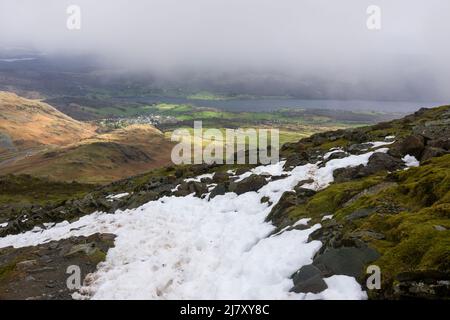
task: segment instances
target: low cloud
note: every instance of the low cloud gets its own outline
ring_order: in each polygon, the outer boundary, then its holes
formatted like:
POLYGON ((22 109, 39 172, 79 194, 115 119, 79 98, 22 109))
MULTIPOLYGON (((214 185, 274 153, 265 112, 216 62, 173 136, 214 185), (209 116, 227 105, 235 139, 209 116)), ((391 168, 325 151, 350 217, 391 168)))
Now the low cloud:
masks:
POLYGON ((331 0, 163 0, 74 0, 70 1, 60 0, 3 0, 0 4, 0 46, 30 46, 47 53, 92 54, 100 56, 106 65, 124 70, 148 72, 162 79, 183 79, 187 83, 193 79, 213 85, 222 86, 246 87, 285 88, 286 93, 318 97, 438 100, 450 99, 448 87, 450 83, 450 45, 448 41, 450 2, 439 0, 378 0, 374 1, 356 0, 335 1, 331 0), (74 4, 81 8, 81 30, 71 31, 66 28, 67 7, 74 4), (369 4, 381 7, 381 30, 371 31, 366 28, 367 10, 369 4))

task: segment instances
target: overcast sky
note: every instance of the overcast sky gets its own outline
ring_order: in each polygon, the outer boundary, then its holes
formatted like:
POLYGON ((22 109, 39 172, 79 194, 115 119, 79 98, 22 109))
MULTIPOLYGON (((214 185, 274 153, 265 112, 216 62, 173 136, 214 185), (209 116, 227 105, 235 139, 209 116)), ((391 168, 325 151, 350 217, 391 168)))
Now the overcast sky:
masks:
POLYGON ((174 77, 182 72, 192 72, 214 74, 248 71, 306 81, 313 78, 362 86, 410 88, 417 91, 418 83, 423 82, 423 92, 415 93, 423 98, 450 99, 450 40, 450 1, 442 0, 188 0, 0 0, 0 46, 22 45, 31 46, 46 52, 91 53, 98 54, 113 65, 123 68, 145 70, 174 77), (66 28, 67 8, 71 3, 81 7, 81 30, 71 31, 66 28), (366 23, 368 17, 366 10, 369 5, 378 5, 381 9, 381 31, 368 30, 366 23))

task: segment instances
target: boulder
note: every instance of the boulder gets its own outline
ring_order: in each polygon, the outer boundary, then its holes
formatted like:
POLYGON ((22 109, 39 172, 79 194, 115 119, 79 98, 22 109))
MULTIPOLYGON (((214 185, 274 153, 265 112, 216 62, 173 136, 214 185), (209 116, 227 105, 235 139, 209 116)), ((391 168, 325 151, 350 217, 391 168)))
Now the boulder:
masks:
POLYGON ((294 287, 290 291, 297 293, 318 293, 323 291, 328 288, 327 284, 326 284, 321 275, 321 271, 313 265, 306 265, 297 271, 292 277, 294 283, 294 287))
POLYGON ((439 139, 431 140, 427 142, 427 146, 435 148, 438 148, 446 150, 450 150, 450 138, 441 138, 439 139))
POLYGON ((219 195, 224 195, 227 191, 228 193, 228 183, 219 183, 210 193, 209 199, 211 199, 219 195))
POLYGON ((196 197, 200 197, 204 194, 208 192, 208 188, 206 184, 200 182, 194 181, 190 181, 188 182, 184 182, 180 184, 177 191, 174 192, 174 195, 183 197, 188 195, 194 193, 196 197))
POLYGON ((372 144, 368 143, 361 143, 357 144, 354 144, 349 146, 347 150, 349 152, 353 154, 358 154, 363 153, 365 152, 372 147, 372 144))
POLYGON ((258 175, 252 174, 252 175, 238 182, 231 182, 229 186, 229 191, 235 193, 239 195, 247 192, 256 191, 268 183, 265 177, 258 175))
POLYGON ((229 180, 229 175, 227 173, 223 172, 218 172, 214 173, 214 174, 211 182, 218 183, 224 182, 229 180))
POLYGON ((348 221, 350 221, 367 217, 377 211, 376 210, 375 208, 362 208, 364 209, 359 209, 346 216, 345 219, 348 221))
POLYGON ((367 175, 386 170, 389 171, 395 171, 404 167, 404 164, 402 160, 394 157, 388 154, 380 152, 376 152, 370 156, 367 166, 362 170, 367 172, 363 175, 367 175))
POLYGON ((294 167, 304 165, 308 163, 309 163, 310 158, 307 152, 301 151, 301 152, 293 154, 287 157, 286 162, 283 167, 286 170, 290 169, 294 167))
POLYGON ((266 221, 271 221, 275 225, 279 225, 287 218, 285 213, 287 209, 292 207, 296 205, 297 203, 297 197, 296 193, 291 191, 286 191, 288 192, 284 192, 277 204, 274 206, 269 214, 266 218, 266 221))
POLYGON ((398 141, 391 145, 389 149, 388 154, 394 157, 401 158, 408 154, 420 159, 423 151, 425 147, 425 141, 423 136, 419 135, 410 135, 398 141))
POLYGON ((133 209, 137 208, 148 202, 153 201, 158 199, 158 194, 155 192, 150 191, 148 192, 142 191, 138 193, 131 195, 123 205, 121 205, 122 208, 133 209))
POLYGON ((349 181, 363 177, 363 173, 362 169, 364 168, 363 164, 355 167, 339 168, 333 171, 333 173, 334 181, 338 183, 349 181))
POLYGON ((373 249, 367 246, 363 246, 359 247, 350 247, 328 248, 314 259, 313 264, 315 266, 320 270, 323 277, 328 277, 334 275, 345 275, 357 278, 358 279, 363 275, 365 265, 374 261, 380 257, 379 253, 373 249))
POLYGON ((420 159, 421 162, 423 162, 430 159, 436 157, 440 157, 450 152, 441 148, 431 147, 427 146, 424 150, 421 158, 420 159))

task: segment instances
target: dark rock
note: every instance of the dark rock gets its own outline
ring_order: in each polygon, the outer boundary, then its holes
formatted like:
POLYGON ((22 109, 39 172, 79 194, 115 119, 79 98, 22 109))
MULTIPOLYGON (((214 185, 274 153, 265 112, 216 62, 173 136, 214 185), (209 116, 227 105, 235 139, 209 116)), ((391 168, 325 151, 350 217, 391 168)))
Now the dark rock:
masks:
POLYGON ((340 152, 335 152, 330 155, 325 161, 327 161, 327 162, 331 160, 338 159, 340 159, 348 157, 348 155, 347 153, 343 151, 338 151, 340 152))
POLYGON ((229 175, 227 173, 223 172, 218 172, 214 173, 214 174, 211 182, 218 183, 224 182, 229 180, 229 175))
POLYGON ((353 154, 358 154, 362 153, 367 152, 367 150, 371 148, 373 146, 369 143, 360 143, 358 144, 354 144, 348 147, 347 150, 349 152, 353 154))
POLYGON ((334 182, 338 183, 345 182, 349 181, 363 177, 363 173, 362 169, 364 168, 363 164, 355 167, 339 168, 333 171, 334 182))
POLYGON ((420 159, 425 146, 425 140, 423 136, 419 135, 410 135, 398 141, 391 145, 389 149, 388 154, 394 157, 401 158, 408 154, 420 159))
POLYGON ((211 199, 219 195, 224 195, 227 191, 228 193, 228 183, 219 183, 210 193, 210 194, 209 198, 211 199))
POLYGON ((430 159, 435 157, 439 157, 444 155, 448 153, 449 152, 441 148, 431 147, 426 146, 424 150, 421 158, 420 159, 421 162, 423 162, 430 159))
POLYGON ((174 192, 174 195, 183 197, 193 193, 196 197, 200 197, 208 192, 208 188, 206 184, 201 182, 194 181, 190 181, 188 182, 184 182, 180 184, 177 191, 174 192))
POLYGON ((439 139, 431 140, 427 142, 427 146, 430 147, 442 149, 446 150, 450 150, 450 138, 441 138, 439 139))
POLYGON ((203 177, 205 178, 201 178, 200 181, 201 183, 206 184, 210 184, 214 181, 212 179, 208 177, 203 177))
POLYGON ((327 284, 326 284, 321 275, 321 271, 313 265, 306 265, 297 271, 292 277, 294 283, 294 287, 290 290, 296 293, 318 293, 323 291, 328 288, 327 284))
POLYGON ((148 202, 157 200, 159 195, 155 192, 150 191, 148 192, 142 191, 140 192, 132 195, 127 199, 125 203, 120 206, 123 208, 134 209, 139 207, 148 202))
POLYGON ((286 162, 283 167, 286 170, 290 169, 294 167, 304 165, 310 162, 310 158, 307 152, 301 151, 301 152, 293 154, 287 157, 286 162))
POLYGON ((364 168, 365 174, 369 175, 377 172, 386 170, 389 171, 394 171, 399 169, 404 168, 404 164, 402 160, 394 157, 388 154, 380 152, 376 152, 370 156, 367 166, 364 168))
POLYGON ((316 194, 316 191, 309 189, 296 186, 294 189, 296 197, 296 204, 302 204, 306 203, 309 199, 310 198, 316 194))
POLYGON ((243 174, 249 171, 250 170, 246 167, 238 167, 235 172, 235 175, 239 175, 238 176, 243 174))
POLYGON ((364 241, 369 241, 374 239, 379 240, 383 240, 385 239, 385 235, 384 234, 368 230, 360 230, 350 233, 348 236, 352 238, 358 238, 364 241))
POLYGON ((336 183, 345 182, 364 177, 368 176, 381 171, 395 171, 404 168, 404 163, 401 159, 397 158, 385 153, 379 152, 374 152, 370 157, 367 166, 361 165, 354 167, 341 168, 334 170, 333 175, 336 183))
POLYGON ((266 196, 265 196, 261 198, 260 202, 263 203, 270 203, 270 198, 266 196))
POLYGON ((420 270, 422 271, 407 272, 399 273, 396 277, 396 282, 393 287, 392 297, 391 295, 386 298, 395 299, 448 299, 450 296, 450 274, 449 272, 433 270, 420 270))
POLYGON ((287 209, 291 208, 297 204, 297 196, 295 192, 291 192, 287 191, 288 192, 284 192, 279 201, 272 209, 268 216, 266 217, 266 221, 271 221, 275 225, 279 225, 284 222, 283 221, 287 219, 286 213, 287 209))
POLYGON ((367 217, 375 212, 377 210, 374 208, 366 208, 362 209, 359 209, 348 215, 344 218, 348 221, 359 219, 367 217))
POLYGON ((361 278, 364 272, 364 267, 369 263, 374 261, 380 257, 377 251, 367 246, 363 246, 361 247, 352 247, 328 248, 314 259, 313 265, 320 269, 323 277, 328 277, 334 275, 345 275, 357 278, 361 278))
POLYGON ((231 182, 229 186, 229 190, 230 192, 234 192, 239 195, 247 192, 256 191, 268 183, 266 179, 262 176, 253 174, 252 175, 238 182, 231 182))

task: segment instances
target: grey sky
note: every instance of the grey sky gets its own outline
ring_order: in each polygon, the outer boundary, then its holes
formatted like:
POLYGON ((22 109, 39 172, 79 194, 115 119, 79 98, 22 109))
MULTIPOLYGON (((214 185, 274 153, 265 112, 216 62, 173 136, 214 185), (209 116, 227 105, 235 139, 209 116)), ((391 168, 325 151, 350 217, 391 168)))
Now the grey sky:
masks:
POLYGON ((450 2, 444 0, 240 0, 70 0, 0 0, 0 45, 29 45, 47 52, 97 53, 113 65, 127 69, 148 70, 154 73, 175 76, 180 73, 193 72, 211 74, 253 72, 303 81, 317 79, 379 89, 398 88, 415 90, 423 80, 423 97, 433 96, 437 99, 450 99, 450 43, 448 39, 450 31, 450 2), (70 3, 81 6, 82 30, 69 32, 66 27, 66 8, 70 3), (369 31, 366 27, 366 9, 372 3, 382 8, 382 31, 369 31))

